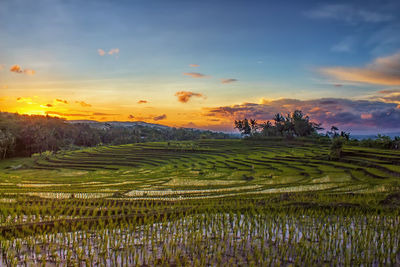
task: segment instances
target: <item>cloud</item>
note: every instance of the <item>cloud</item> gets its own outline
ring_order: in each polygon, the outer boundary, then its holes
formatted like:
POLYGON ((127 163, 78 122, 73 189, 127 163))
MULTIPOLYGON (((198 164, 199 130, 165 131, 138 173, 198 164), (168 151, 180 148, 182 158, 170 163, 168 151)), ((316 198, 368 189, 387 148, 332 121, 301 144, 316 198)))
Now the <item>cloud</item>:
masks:
POLYGON ((365 41, 365 45, 372 48, 371 54, 376 55, 381 55, 389 52, 390 51, 396 51, 400 46, 400 37, 399 33, 400 29, 400 23, 399 22, 395 23, 390 23, 374 32, 369 33, 369 38, 365 41))
POLYGON ((44 106, 49 107, 53 107, 53 105, 51 104, 47 104, 44 106))
POLYGON ((140 100, 136 103, 140 104, 144 104, 149 102, 146 100, 140 100))
MULTIPOLYGON (((54 111, 46 111, 46 114, 50 115, 67 116, 83 117, 96 116, 115 116, 120 114, 99 113, 101 112, 87 113, 88 114, 82 113, 65 113, 54 111)), ((104 119, 103 117, 102 119, 104 119)))
POLYGON ((99 49, 97 50, 99 55, 102 56, 103 56, 107 53, 102 49, 99 49))
POLYGON ((222 84, 226 84, 234 82, 237 82, 239 80, 231 78, 229 79, 222 79, 221 82, 222 84))
POLYGON ((24 74, 31 75, 35 75, 36 72, 34 70, 26 69, 24 70, 24 74))
POLYGON ((199 67, 201 65, 195 64, 189 64, 190 67, 199 67))
POLYGON ((378 93, 383 94, 399 93, 400 93, 400 89, 388 89, 384 90, 378 91, 378 93))
POLYGON ((16 73, 30 75, 34 75, 35 73, 35 71, 30 69, 26 69, 24 70, 17 64, 14 65, 10 67, 10 71, 16 73))
POLYGON ((165 114, 162 115, 153 117, 153 120, 156 121, 163 120, 167 118, 167 115, 165 114))
POLYGON ((332 46, 331 50, 335 52, 349 52, 351 51, 353 46, 354 46, 355 40, 355 38, 351 36, 349 36, 347 37, 338 43, 333 46, 332 46))
POLYGON ((386 90, 382 90, 377 92, 380 94, 372 96, 371 99, 373 99, 384 102, 391 103, 395 103, 400 105, 400 90, 398 89, 388 89, 386 90))
POLYGON ((87 103, 83 101, 75 101, 75 103, 79 104, 83 107, 91 107, 92 105, 87 103))
POLYGON ((17 102, 26 103, 30 105, 35 104, 32 100, 32 99, 28 97, 29 98, 19 97, 17 98, 17 102))
POLYGON ((91 114, 94 116, 116 116, 121 114, 119 114, 105 113, 95 112, 91 114))
POLYGON ((120 51, 119 48, 112 48, 114 49, 110 49, 107 53, 106 51, 102 49, 98 49, 97 51, 100 56, 104 56, 108 54, 109 55, 118 55, 120 51))
POLYGON ((311 120, 320 123, 327 129, 333 124, 343 130, 356 131, 368 131, 372 130, 381 131, 387 129, 393 129, 400 130, 400 110, 397 103, 389 103, 381 101, 355 100, 336 98, 323 98, 319 99, 307 100, 289 99, 267 100, 259 104, 253 103, 244 103, 239 105, 225 106, 210 108, 204 108, 204 116, 221 119, 223 121, 233 123, 234 119, 250 118, 254 118, 261 121, 271 120, 277 112, 286 114, 298 109, 302 110, 305 114, 310 116, 311 120))
POLYGON ((205 78, 210 76, 207 76, 201 73, 193 72, 189 72, 187 73, 183 73, 183 75, 189 76, 193 78, 205 78))
POLYGON ((128 119, 134 119, 136 117, 132 115, 130 115, 129 114, 128 119))
POLYGON ((372 84, 385 85, 400 85, 400 52, 391 55, 386 57, 380 57, 376 58, 373 62, 369 64, 364 67, 325 67, 318 69, 322 74, 338 79, 338 80, 372 84))
POLYGON ((106 113, 99 112, 95 112, 91 115, 96 116, 117 116, 120 114, 106 113))
POLYGON ((341 21, 351 24, 357 24, 362 22, 367 23, 378 23, 391 21, 395 18, 392 15, 379 12, 375 10, 368 10, 364 8, 358 6, 354 6, 345 4, 325 4, 327 5, 322 5, 317 8, 310 11, 306 13, 307 16, 312 18, 319 19, 329 19, 341 21))
POLYGON ((45 113, 48 115, 53 115, 64 116, 73 117, 71 116, 82 117, 87 117, 92 116, 88 114, 84 114, 70 113, 65 113, 53 111, 46 111, 45 113))
POLYGON ((68 101, 67 100, 59 99, 55 99, 56 102, 65 103, 63 104, 68 104, 68 101))
POLYGON ((1 71, 5 68, 5 64, 0 64, 0 71, 1 71))
POLYGON ((370 98, 377 101, 380 101, 388 103, 393 103, 398 104, 397 108, 400 109, 400 89, 385 89, 387 90, 383 90, 376 92, 379 94, 371 96, 370 98))
POLYGON ((186 103, 191 99, 189 98, 196 97, 201 97, 205 98, 205 96, 199 93, 197 93, 186 91, 178 91, 180 92, 176 92, 175 95, 176 96, 178 97, 178 101, 182 103, 186 103))
POLYGON ((371 119, 372 118, 372 114, 366 113, 362 113, 361 116, 362 119, 371 119))
POLYGON ((10 67, 10 69, 11 72, 19 73, 23 73, 23 72, 22 68, 18 65, 17 64, 10 67))
POLYGON ((111 49, 108 53, 109 55, 118 54, 119 54, 119 48, 115 48, 111 49))

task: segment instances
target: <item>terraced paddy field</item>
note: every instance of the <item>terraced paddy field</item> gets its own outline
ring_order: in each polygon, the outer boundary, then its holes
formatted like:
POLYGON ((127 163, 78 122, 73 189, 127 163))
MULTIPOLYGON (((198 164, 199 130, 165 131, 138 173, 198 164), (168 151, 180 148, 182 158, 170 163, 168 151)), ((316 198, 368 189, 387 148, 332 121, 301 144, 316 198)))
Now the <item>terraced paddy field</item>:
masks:
POLYGON ((400 198, 400 152, 356 147, 345 147, 342 159, 338 161, 328 160, 329 144, 322 144, 309 140, 291 140, 270 139, 261 141, 241 140, 205 140, 185 142, 148 143, 90 148, 77 151, 61 152, 54 155, 0 161, 0 260, 4 265, 117 266, 217 266, 250 265, 254 266, 299 265, 358 265, 362 263, 367 266, 399 264, 400 220, 399 212, 400 198))

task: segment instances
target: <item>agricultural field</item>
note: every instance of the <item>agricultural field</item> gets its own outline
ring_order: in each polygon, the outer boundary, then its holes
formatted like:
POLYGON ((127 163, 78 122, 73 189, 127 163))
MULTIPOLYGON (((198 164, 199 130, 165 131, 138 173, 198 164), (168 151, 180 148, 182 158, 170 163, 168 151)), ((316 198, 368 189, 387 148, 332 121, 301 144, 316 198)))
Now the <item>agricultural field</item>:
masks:
POLYGON ((53 154, 34 155, 30 158, 19 158, 0 161, 0 261, 2 265, 17 266, 43 265, 51 266, 240 266, 339 265, 363 265, 370 266, 400 264, 400 151, 344 146, 343 157, 338 161, 329 160, 329 145, 305 139, 286 141, 277 138, 262 141, 246 140, 210 140, 146 143, 115 146, 102 146, 74 151, 64 151, 53 154))

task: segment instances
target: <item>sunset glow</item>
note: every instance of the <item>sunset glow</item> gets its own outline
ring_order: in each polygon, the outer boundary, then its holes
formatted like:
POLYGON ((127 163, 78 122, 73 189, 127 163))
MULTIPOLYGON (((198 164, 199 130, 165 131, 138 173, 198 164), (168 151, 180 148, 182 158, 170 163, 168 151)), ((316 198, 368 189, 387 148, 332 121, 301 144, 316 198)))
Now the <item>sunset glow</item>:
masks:
POLYGON ((110 0, 91 2, 65 1, 3 1, 0 8, 0 36, 2 41, 0 52, 0 111, 56 116, 70 120, 127 121, 143 121, 171 126, 233 131, 233 119, 254 116, 262 120, 269 120, 272 112, 287 112, 294 108, 301 109, 321 120, 322 113, 330 112, 330 120, 321 121, 326 126, 334 124, 353 131, 366 131, 361 122, 367 119, 372 130, 379 129, 383 114, 390 114, 394 123, 384 131, 398 130, 400 123, 400 58, 399 5, 395 0, 379 4, 357 1, 323 5, 315 1, 294 2, 290 5, 264 3, 254 6, 238 1, 214 4, 206 19, 202 13, 210 8, 211 2, 188 2, 183 5, 180 1, 156 1, 152 4, 130 0, 123 5, 114 5, 110 0), (336 99, 352 108, 353 121, 349 122, 343 112, 347 112, 347 106, 335 106, 334 110, 327 110, 323 99, 336 99), (363 109, 372 105, 375 109, 368 112, 363 109), (231 110, 241 106, 241 112, 231 110), (309 108, 307 103, 318 105, 309 108), (23 19, 14 21, 15 16, 23 19), (272 25, 279 24, 279 30, 272 25), (286 103, 296 101, 296 105, 286 103))

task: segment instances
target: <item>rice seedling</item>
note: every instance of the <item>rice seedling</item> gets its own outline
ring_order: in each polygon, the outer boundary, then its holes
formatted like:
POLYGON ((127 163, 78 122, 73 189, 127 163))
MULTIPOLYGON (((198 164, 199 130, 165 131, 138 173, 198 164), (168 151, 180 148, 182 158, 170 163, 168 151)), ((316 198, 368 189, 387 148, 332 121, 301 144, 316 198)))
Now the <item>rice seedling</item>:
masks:
POLYGON ((94 148, 43 157, 18 160, 29 168, 7 168, 17 160, 1 162, 0 180, 0 264, 11 266, 51 265, 62 266, 225 266, 246 265, 251 266, 306 265, 397 265, 400 261, 399 170, 400 156, 398 152, 389 153, 376 149, 344 147, 342 161, 330 161, 327 157, 328 146, 319 144, 266 142, 227 140, 203 140, 189 143, 148 143, 94 148))

